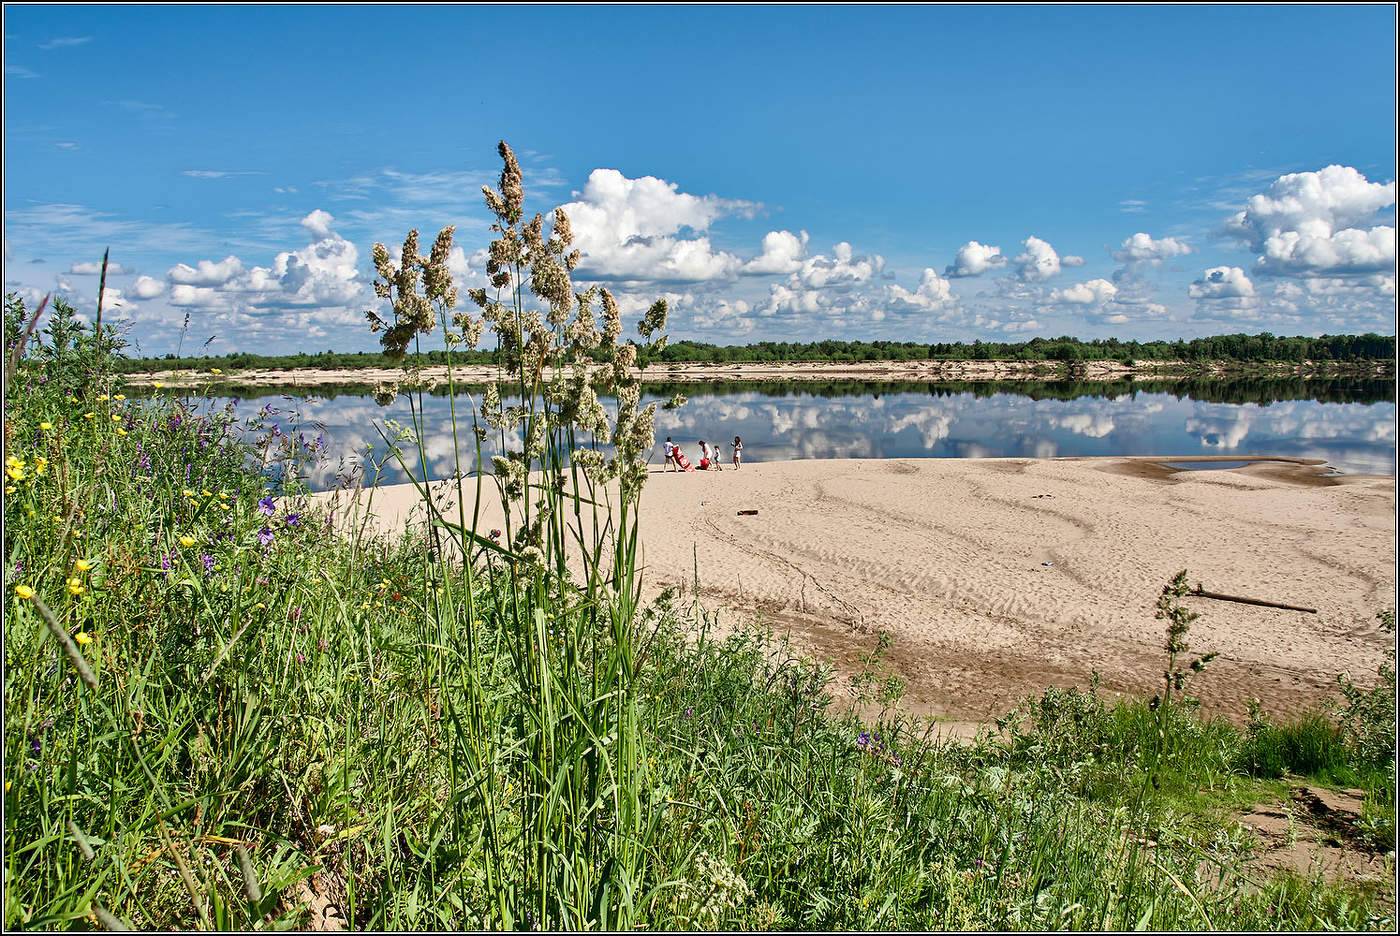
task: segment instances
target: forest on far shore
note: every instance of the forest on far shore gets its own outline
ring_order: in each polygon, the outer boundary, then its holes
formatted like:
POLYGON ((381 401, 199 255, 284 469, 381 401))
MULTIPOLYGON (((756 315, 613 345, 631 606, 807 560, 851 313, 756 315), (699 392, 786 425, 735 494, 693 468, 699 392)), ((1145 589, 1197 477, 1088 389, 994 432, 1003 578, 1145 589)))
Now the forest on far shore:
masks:
MULTIPOLYGON (((1037 337, 1023 342, 919 342, 825 340, 810 342, 758 342, 745 345, 717 345, 685 340, 677 341, 650 355, 639 355, 639 363, 839 363, 924 361, 1042 361, 1063 363, 1114 360, 1127 364, 1156 361, 1277 363, 1395 361, 1395 337, 1373 334, 1284 337, 1265 332, 1254 336, 1242 333, 1175 341, 1122 341, 1114 338, 1086 341, 1067 336, 1050 339, 1037 337)), ((268 355, 237 352, 216 356, 176 356, 132 358, 117 361, 119 372, 136 373, 187 367, 218 367, 226 369, 353 369, 388 366, 390 362, 379 352, 327 352, 268 355)), ((497 364, 496 350, 453 350, 454 364, 497 364)), ((437 350, 408 355, 408 362, 427 366, 447 364, 446 351, 437 350)), ((608 354, 597 353, 597 360, 607 360, 608 354)))

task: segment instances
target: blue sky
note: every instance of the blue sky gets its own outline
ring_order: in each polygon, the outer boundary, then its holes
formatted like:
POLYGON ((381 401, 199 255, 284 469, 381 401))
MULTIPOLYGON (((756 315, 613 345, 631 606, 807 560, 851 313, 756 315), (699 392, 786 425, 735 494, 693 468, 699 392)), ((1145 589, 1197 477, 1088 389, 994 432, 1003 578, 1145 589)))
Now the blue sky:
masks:
POLYGON ((57 289, 86 312, 96 308, 97 278, 86 271, 112 247, 111 303, 144 353, 173 351, 188 312, 187 348, 216 335, 211 352, 375 348, 362 313, 373 305, 371 243, 400 244, 407 230, 457 225, 455 272, 461 285, 480 285, 489 222, 479 190, 500 173, 494 144, 505 138, 522 158, 530 210, 566 205, 585 256, 575 282, 608 284, 632 313, 667 295, 673 336, 728 343, 772 339, 1018 340, 1038 336, 1173 338, 1236 331, 1312 334, 1395 329, 1395 11, 1392 6, 1274 7, 94 7, 5 7, 5 287, 32 299, 57 289))

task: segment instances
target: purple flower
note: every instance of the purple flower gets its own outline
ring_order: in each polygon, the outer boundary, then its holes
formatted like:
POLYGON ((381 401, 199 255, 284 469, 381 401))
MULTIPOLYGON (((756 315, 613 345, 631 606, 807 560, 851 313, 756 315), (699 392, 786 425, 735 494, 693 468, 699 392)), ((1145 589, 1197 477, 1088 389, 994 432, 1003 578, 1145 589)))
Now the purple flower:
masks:
POLYGON ((286 516, 285 521, 287 525, 294 527, 301 527, 301 522, 298 514, 292 513, 286 516))
POLYGON ((211 555, 205 554, 201 554, 201 560, 207 574, 213 572, 215 565, 215 560, 211 555))
POLYGON ((294 622, 300 621, 302 614, 302 610, 299 605, 293 607, 289 612, 289 619, 294 622))
POLYGON ((272 516, 275 510, 274 499, 271 495, 268 495, 258 501, 258 511, 265 516, 272 516))
POLYGON ((298 664, 305 664, 306 659, 303 653, 299 652, 296 655, 296 657, 298 664))
POLYGON ((692 708, 688 706, 685 712, 685 717, 687 718, 691 717, 692 713, 692 708))
POLYGON ((863 748, 868 746, 870 742, 870 738, 867 732, 861 732, 857 739, 857 744, 863 748))
POLYGON ((260 545, 265 547, 270 545, 274 539, 274 535, 270 529, 264 526, 257 534, 260 545))

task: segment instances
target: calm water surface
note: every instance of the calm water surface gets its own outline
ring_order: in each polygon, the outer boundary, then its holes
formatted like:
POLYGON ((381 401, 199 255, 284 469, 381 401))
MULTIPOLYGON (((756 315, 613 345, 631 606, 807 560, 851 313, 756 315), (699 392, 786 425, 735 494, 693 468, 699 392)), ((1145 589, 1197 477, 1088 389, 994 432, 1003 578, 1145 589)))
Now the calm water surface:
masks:
MULTIPOLYGON (((821 458, 985 457, 1263 455, 1321 459, 1343 474, 1395 474, 1395 381, 1359 380, 1291 381, 1160 383, 1138 390, 1131 384, 750 384, 662 387, 643 400, 666 399, 677 389, 691 398, 679 411, 658 411, 654 464, 662 463, 660 441, 671 435, 693 461, 699 461, 699 439, 722 442, 726 465, 734 436, 742 436, 745 462, 821 458)), ((270 407, 267 419, 286 434, 323 435, 329 458, 303 472, 314 489, 332 488, 360 467, 384 484, 408 480, 395 463, 383 464, 387 449, 375 428, 391 420, 411 425, 409 401, 403 397, 382 408, 369 395, 343 394, 314 397, 271 396, 238 398, 236 412, 247 419, 270 407)), ((455 467, 447 396, 423 397, 424 447, 430 478, 450 477, 455 467)), ((475 454, 470 425, 474 394, 458 393, 457 402, 463 471, 474 468, 475 454)), ((416 465, 419 449, 410 445, 407 458, 416 465)))

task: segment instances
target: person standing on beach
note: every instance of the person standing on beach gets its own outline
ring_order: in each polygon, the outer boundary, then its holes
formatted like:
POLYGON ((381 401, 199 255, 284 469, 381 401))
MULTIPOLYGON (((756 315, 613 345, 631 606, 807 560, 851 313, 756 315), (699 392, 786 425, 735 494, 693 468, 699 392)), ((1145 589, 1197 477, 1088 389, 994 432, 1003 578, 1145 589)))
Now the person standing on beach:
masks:
POLYGON ((696 466, 698 470, 708 470, 710 466, 710 456, 708 444, 703 440, 698 440, 698 446, 700 450, 701 456, 700 460, 696 466))
POLYGON ((740 437, 736 435, 732 444, 733 453, 732 460, 733 466, 736 470, 740 467, 742 450, 742 445, 740 437))
POLYGON ((667 436, 664 445, 664 452, 665 458, 663 466, 663 471, 665 471, 667 466, 674 466, 677 471, 681 469, 675 458, 675 449, 671 437, 667 436))

